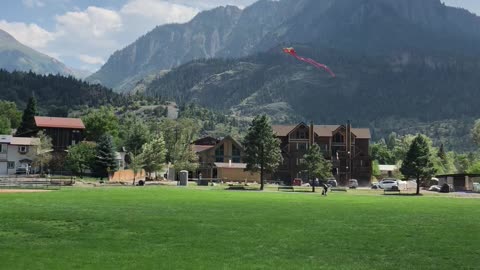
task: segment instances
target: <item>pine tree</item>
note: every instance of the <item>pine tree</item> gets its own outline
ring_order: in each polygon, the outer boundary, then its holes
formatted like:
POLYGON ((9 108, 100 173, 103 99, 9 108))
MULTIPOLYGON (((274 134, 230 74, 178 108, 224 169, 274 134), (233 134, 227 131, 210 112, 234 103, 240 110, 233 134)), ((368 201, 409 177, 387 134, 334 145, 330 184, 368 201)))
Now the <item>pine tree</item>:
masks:
POLYGON ((417 187, 416 194, 419 195, 420 193, 420 186, 421 180, 425 180, 430 178, 435 175, 436 171, 433 163, 429 145, 426 137, 422 135, 418 135, 413 141, 407 153, 400 170, 403 175, 408 178, 415 178, 417 182, 417 187))
POLYGON ((252 122, 245 137, 243 144, 245 147, 245 157, 244 159, 247 164, 246 171, 256 172, 260 171, 261 181, 261 190, 264 190, 264 183, 265 173, 272 172, 278 167, 282 158, 281 156, 280 143, 273 131, 268 118, 264 115, 260 116, 256 116, 252 122))
MULTIPOLYGON (((314 144, 314 145, 310 147, 308 151, 304 156, 305 163, 305 167, 307 170, 310 177, 314 178, 318 178, 321 180, 325 180, 332 175, 332 164, 324 158, 324 156, 318 144, 314 144)), ((313 181, 312 188, 312 192, 315 192, 315 181, 313 181)))
POLYGON ((96 147, 95 171, 95 173, 101 177, 108 177, 110 171, 111 172, 117 170, 117 164, 115 158, 115 149, 112 136, 108 135, 104 135, 100 137, 100 138, 96 147))
POLYGON ((446 161, 447 157, 444 149, 444 144, 441 144, 440 148, 439 148, 437 156, 442 160, 442 163, 446 161))
POLYGON ((17 128, 16 136, 21 137, 29 137, 36 134, 38 132, 38 128, 36 126, 34 117, 38 115, 37 106, 37 102, 34 96, 31 96, 28 102, 26 109, 25 109, 22 117, 22 121, 18 129, 17 128))

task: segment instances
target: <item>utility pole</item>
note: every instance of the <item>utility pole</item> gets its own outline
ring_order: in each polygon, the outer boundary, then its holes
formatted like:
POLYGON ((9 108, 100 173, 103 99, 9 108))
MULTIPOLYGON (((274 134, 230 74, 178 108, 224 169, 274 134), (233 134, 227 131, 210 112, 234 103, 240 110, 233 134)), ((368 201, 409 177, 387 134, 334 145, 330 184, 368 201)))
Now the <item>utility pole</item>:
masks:
MULTIPOLYGON (((315 139, 314 136, 315 134, 314 129, 314 125, 313 121, 311 121, 309 129, 309 149, 311 149, 313 147, 315 139)), ((312 192, 316 193, 315 192, 315 179, 311 179, 312 187, 312 192)), ((310 178, 313 178, 310 171, 308 171, 308 176, 310 181, 310 178)))
POLYGON ((346 132, 346 145, 345 143, 346 149, 346 183, 348 186, 348 183, 351 178, 351 174, 352 170, 351 166, 352 164, 351 160, 352 152, 351 153, 352 149, 351 122, 350 120, 347 121, 346 132))

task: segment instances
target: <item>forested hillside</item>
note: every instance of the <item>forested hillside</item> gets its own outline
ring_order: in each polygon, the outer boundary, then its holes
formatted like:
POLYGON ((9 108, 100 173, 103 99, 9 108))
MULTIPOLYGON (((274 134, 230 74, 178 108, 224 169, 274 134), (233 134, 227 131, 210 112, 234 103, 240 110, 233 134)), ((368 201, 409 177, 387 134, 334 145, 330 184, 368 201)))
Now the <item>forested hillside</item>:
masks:
POLYGON ((96 107, 101 105, 110 104, 116 106, 122 105, 126 102, 126 98, 100 85, 92 85, 74 78, 57 75, 40 75, 32 73, 16 72, 11 73, 4 70, 0 70, 0 100, 5 100, 15 102, 22 109, 30 96, 34 95, 37 98, 40 109, 43 114, 55 114, 59 116, 68 114, 69 111, 78 107, 96 107))
MULTIPOLYGON (((277 122, 307 121, 312 120, 318 123, 342 123, 349 119, 358 125, 371 127, 379 137, 387 135, 391 131, 413 131, 407 127, 422 126, 439 121, 454 119, 446 122, 454 130, 444 135, 456 140, 452 135, 458 136, 457 130, 463 133, 461 137, 464 145, 469 134, 465 134, 464 122, 472 123, 480 114, 477 109, 480 98, 480 58, 454 56, 455 58, 443 55, 436 56, 406 53, 399 56, 387 56, 369 57, 352 55, 332 50, 319 50, 305 46, 297 46, 299 53, 311 56, 328 64, 337 74, 337 78, 332 78, 326 73, 282 54, 279 47, 269 52, 236 60, 204 60, 188 63, 153 81, 147 89, 146 94, 154 96, 161 96, 172 99, 180 103, 196 102, 201 105, 230 112, 237 115, 250 116, 265 112, 277 122)), ((448 146, 456 147, 453 141, 448 146)), ((446 139, 439 136, 438 141, 446 139)), ((428 131, 432 135, 437 131, 428 131)))

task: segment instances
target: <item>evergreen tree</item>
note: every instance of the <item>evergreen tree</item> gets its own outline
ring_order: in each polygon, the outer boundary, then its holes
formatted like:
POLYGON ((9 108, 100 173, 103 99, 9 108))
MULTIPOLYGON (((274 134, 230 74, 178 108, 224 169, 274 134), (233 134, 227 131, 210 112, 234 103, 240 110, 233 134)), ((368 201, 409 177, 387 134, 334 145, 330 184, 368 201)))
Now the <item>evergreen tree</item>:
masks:
POLYGON ((430 178, 435 175, 436 171, 433 163, 429 145, 426 137, 422 135, 418 135, 413 141, 407 153, 400 170, 403 175, 408 178, 415 178, 417 182, 417 187, 416 194, 419 195, 420 193, 420 186, 421 180, 426 180, 430 178))
MULTIPOLYGON (((309 148, 307 153, 304 155, 305 165, 306 170, 307 169, 308 173, 311 178, 318 178, 323 181, 327 179, 328 177, 332 176, 332 164, 324 158, 324 156, 318 144, 315 144, 309 148)), ((312 183, 312 192, 315 192, 315 180, 312 183)))
POLYGON ((480 146, 480 119, 478 119, 477 121, 476 119, 473 129, 471 131, 471 135, 474 142, 477 146, 480 146))
POLYGON ((261 181, 261 190, 264 190, 264 183, 265 173, 273 172, 279 165, 282 158, 281 156, 280 143, 273 131, 268 118, 264 115, 260 116, 256 116, 252 122, 245 137, 243 144, 245 147, 245 157, 244 159, 247 164, 247 171, 255 172, 260 171, 261 181))
POLYGON ((441 145, 438 151, 437 156, 443 161, 441 162, 445 162, 447 158, 447 156, 444 149, 444 144, 441 144, 441 145))
POLYGON ((108 177, 109 173, 117 169, 117 164, 115 158, 115 148, 112 136, 107 134, 100 137, 100 138, 97 144, 96 149, 95 168, 95 172, 97 176, 104 177, 108 177))
POLYGON ((36 134, 38 132, 38 128, 36 126, 34 117, 38 115, 37 107, 37 103, 35 98, 33 95, 29 100, 26 109, 25 109, 22 117, 22 121, 20 124, 19 128, 17 129, 16 136, 21 137, 29 137, 36 134))

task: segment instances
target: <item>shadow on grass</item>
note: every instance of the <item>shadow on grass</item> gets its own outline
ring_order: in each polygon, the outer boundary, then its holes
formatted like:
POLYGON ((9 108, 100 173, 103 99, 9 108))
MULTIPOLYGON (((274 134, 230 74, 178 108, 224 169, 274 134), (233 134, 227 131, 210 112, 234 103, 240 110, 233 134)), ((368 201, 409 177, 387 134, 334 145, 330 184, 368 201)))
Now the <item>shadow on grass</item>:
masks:
POLYGON ((418 195, 414 193, 385 193, 387 194, 383 194, 383 196, 393 196, 410 197, 420 197, 425 195, 422 194, 418 194, 418 195))
POLYGON ((233 187, 228 187, 224 190, 235 191, 260 191, 260 189, 256 188, 250 188, 242 186, 231 186, 233 187))

